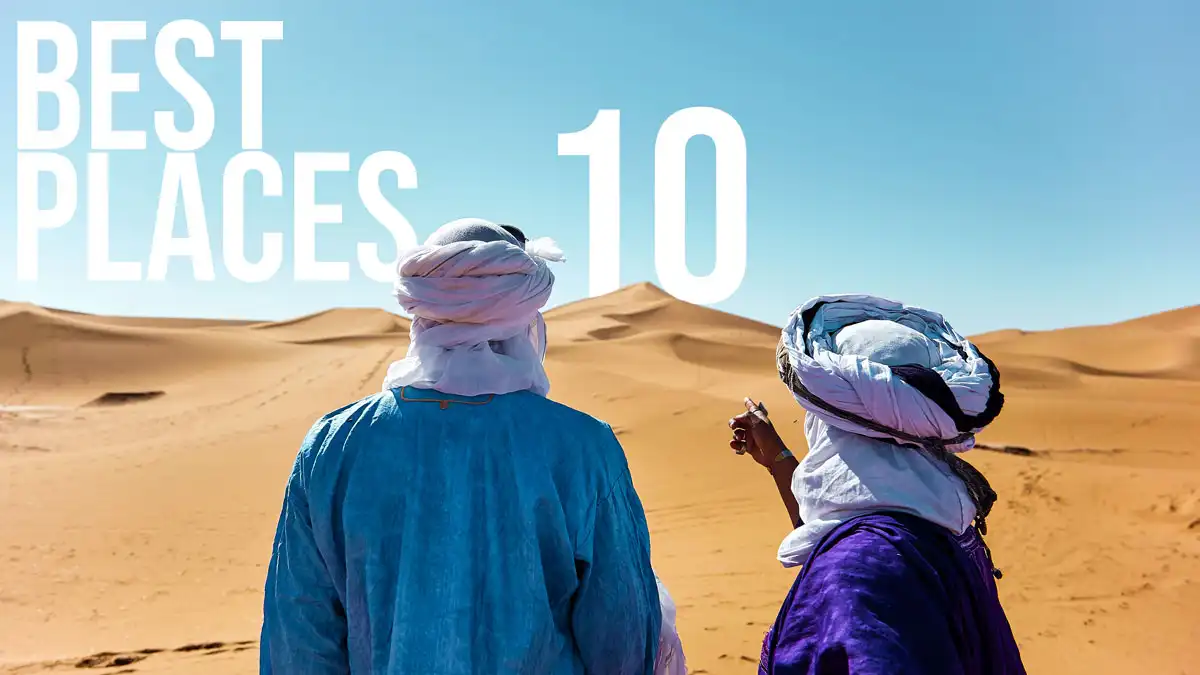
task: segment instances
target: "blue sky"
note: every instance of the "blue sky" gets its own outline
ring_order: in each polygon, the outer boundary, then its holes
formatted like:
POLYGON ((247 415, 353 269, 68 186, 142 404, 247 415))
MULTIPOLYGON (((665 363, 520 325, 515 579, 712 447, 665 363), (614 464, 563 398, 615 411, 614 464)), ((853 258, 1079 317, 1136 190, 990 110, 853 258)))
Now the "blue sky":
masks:
MULTIPOLYGON (((586 128, 600 108, 620 108, 622 121, 622 284, 655 279, 653 255, 653 153, 658 126, 672 111, 693 106, 717 106, 738 119, 748 148, 748 270, 739 291, 716 308, 779 324, 793 307, 814 294, 867 291, 942 311, 965 333, 1014 326, 1033 329, 1113 321, 1200 302, 1200 6, 1190 1, 1026 0, 1002 3, 900 2, 816 3, 641 1, 284 2, 43 0, 0 7, 0 50, 9 60, 0 71, 0 136, 0 185, 15 186, 15 21, 58 20, 72 26, 80 40, 79 88, 86 103, 90 20, 146 20, 150 36, 171 19, 196 18, 216 32, 222 19, 282 19, 285 39, 265 48, 264 146, 284 166, 284 198, 249 197, 246 216, 252 261, 262 232, 285 233, 285 266, 273 280, 251 286, 234 280, 220 263, 221 171, 240 146, 240 64, 237 44, 217 41, 214 59, 180 58, 215 100, 215 137, 198 155, 218 280, 196 283, 187 260, 173 262, 166 282, 102 283, 86 281, 84 198, 75 222, 42 235, 39 282, 17 282, 14 189, 0 191, 0 297, 99 313, 280 318, 336 306, 393 307, 388 285, 368 280, 357 269, 348 283, 294 282, 291 277, 291 156, 296 151, 348 151, 354 166, 379 149, 405 152, 417 166, 417 190, 384 190, 423 238, 443 221, 471 215, 517 224, 531 234, 554 236, 568 253, 552 303, 569 302, 587 295, 587 160, 557 155, 557 134, 586 128)), ((147 262, 165 151, 153 134, 152 111, 171 108, 190 120, 187 105, 156 73, 151 41, 118 45, 115 67, 142 72, 142 92, 116 97, 116 126, 150 130, 148 151, 110 155, 114 259, 147 262)), ((320 259, 353 261, 356 241, 378 241, 391 257, 390 238, 359 204, 354 173, 321 177, 319 201, 343 201, 345 223, 319 227, 320 259)), ((701 137, 688 146, 688 265, 700 275, 714 264, 713 146, 701 137)), ((89 116, 85 105, 82 133, 68 150, 83 183, 89 116)))

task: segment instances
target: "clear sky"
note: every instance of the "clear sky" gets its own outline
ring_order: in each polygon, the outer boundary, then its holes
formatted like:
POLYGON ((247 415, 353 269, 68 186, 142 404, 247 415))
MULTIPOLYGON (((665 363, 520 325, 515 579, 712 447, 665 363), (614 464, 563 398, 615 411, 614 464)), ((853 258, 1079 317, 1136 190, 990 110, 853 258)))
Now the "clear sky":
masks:
MULTIPOLYGON (((418 189, 386 192, 423 238, 441 222, 463 216, 487 217, 557 239, 571 260, 557 269, 556 305, 587 295, 587 160, 557 155, 557 134, 586 128, 600 108, 620 108, 622 120, 622 284, 656 280, 653 259, 653 152, 658 125, 674 111, 691 106, 718 106, 740 122, 748 148, 748 271, 739 292, 716 307, 780 325, 794 305, 823 292, 868 292, 943 311, 963 333, 1013 326, 1034 329, 1113 321, 1200 302, 1200 3, 1184 0, 1017 0, 1002 3, 619 0, 411 1, 41 0, 0 5, 0 49, 9 64, 0 70, 0 151, 0 297, 98 313, 281 318, 336 306, 393 307, 388 286, 355 273, 348 283, 294 282, 291 277, 291 155, 298 151, 349 151, 354 167, 375 150, 401 150, 416 164, 418 189), (281 230, 287 239, 284 267, 273 280, 253 285, 235 281, 220 263, 221 175, 225 162, 240 150, 238 45, 217 40, 215 58, 198 62, 184 45, 181 59, 216 101, 216 133, 198 155, 218 280, 196 283, 187 260, 173 262, 166 282, 104 283, 86 281, 84 195, 76 221, 42 235, 39 282, 19 283, 15 271, 15 21, 56 19, 72 26, 81 41, 78 84, 86 103, 90 20, 146 20, 151 38, 168 20, 199 19, 217 33, 220 19, 282 19, 285 39, 265 46, 264 146, 284 167, 285 198, 254 198, 255 181, 247 187, 248 256, 254 261, 261 233, 281 230)), ((142 72, 142 93, 116 97, 116 126, 151 130, 148 151, 110 157, 113 258, 147 261, 165 152, 152 133, 152 110, 172 108, 189 120, 188 107, 154 70, 153 41, 117 45, 116 68, 142 72)), ((390 237, 362 208, 352 174, 321 177, 319 200, 344 202, 345 224, 319 227, 319 258, 353 261, 355 241, 378 241, 391 257, 390 237)), ((713 145, 701 137, 688 146, 689 265, 699 275, 714 264, 713 145)), ((83 133, 70 149, 83 187, 89 116, 85 106, 83 133)))

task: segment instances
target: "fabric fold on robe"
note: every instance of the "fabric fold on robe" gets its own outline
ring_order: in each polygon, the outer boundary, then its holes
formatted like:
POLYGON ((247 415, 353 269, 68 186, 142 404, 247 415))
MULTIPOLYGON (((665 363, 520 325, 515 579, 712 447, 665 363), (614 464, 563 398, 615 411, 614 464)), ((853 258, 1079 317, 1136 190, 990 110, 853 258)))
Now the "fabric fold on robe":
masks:
POLYGON ((662 614, 662 622, 654 671, 654 675, 688 675, 686 661, 681 642, 676 626, 676 606, 666 587, 655 572, 662 614))

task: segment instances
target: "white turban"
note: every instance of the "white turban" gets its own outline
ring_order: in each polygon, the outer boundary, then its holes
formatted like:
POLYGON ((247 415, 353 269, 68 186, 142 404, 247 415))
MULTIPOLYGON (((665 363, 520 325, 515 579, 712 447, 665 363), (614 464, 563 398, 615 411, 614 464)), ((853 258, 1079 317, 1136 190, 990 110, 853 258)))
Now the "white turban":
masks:
POLYGON ((409 386, 432 389, 449 394, 471 396, 528 390, 544 396, 550 387, 542 364, 546 347, 545 324, 539 311, 548 301, 555 279, 545 260, 563 261, 562 253, 547 239, 534 240, 522 246, 511 234, 486 220, 464 219, 445 224, 424 245, 401 254, 393 293, 403 308, 413 316, 407 357, 390 365, 383 390, 409 386))

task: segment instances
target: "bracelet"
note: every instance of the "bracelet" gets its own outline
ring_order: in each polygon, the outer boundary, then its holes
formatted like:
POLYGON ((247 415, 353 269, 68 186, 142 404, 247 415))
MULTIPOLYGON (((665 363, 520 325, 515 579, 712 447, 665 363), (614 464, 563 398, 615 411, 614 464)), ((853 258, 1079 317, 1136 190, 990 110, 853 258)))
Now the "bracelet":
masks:
POLYGON ((790 458, 794 456, 788 449, 783 449, 775 459, 773 463, 779 463, 785 459, 790 458))

